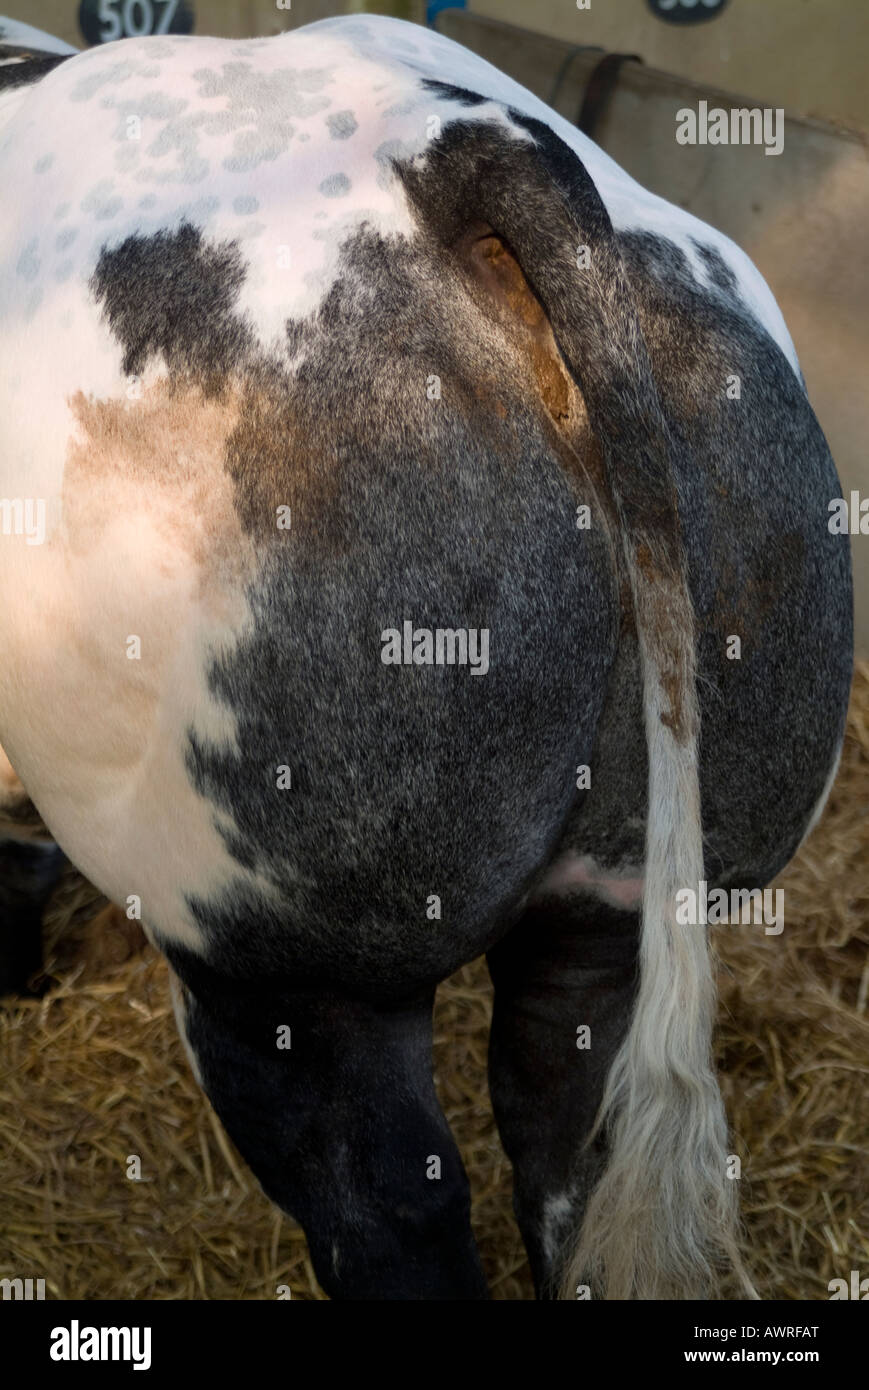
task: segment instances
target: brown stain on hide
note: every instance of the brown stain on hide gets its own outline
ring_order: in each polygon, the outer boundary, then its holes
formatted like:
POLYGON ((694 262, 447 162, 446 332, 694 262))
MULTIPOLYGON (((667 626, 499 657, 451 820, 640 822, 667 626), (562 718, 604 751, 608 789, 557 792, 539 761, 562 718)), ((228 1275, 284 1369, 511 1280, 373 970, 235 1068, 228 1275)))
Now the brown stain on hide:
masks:
POLYGON ((642 582, 638 585, 637 606, 641 611, 640 624, 650 647, 662 692, 668 707, 660 713, 660 722, 670 730, 676 743, 684 747, 691 735, 685 710, 685 700, 688 672, 683 653, 683 643, 695 644, 695 624, 685 577, 674 565, 664 545, 649 537, 635 546, 634 563, 642 582))
MULTIPOLYGON (((618 517, 608 484, 602 451, 592 428, 581 389, 565 365, 545 309, 530 286, 517 259, 507 242, 488 223, 474 222, 466 230, 452 249, 469 270, 476 301, 502 328, 520 364, 520 377, 510 385, 527 399, 529 378, 533 389, 531 393, 542 406, 543 422, 551 447, 574 486, 575 502, 591 506, 592 524, 601 526, 606 534, 619 572, 623 617, 632 609, 628 580, 621 564, 618 517)), ((480 366, 477 395, 488 403, 501 420, 509 416, 509 401, 502 398, 505 384, 503 367, 498 378, 480 366)))
POLYGON ((519 343, 528 360, 538 394, 551 418, 561 428, 566 430, 577 424, 586 414, 581 394, 566 369, 559 353, 547 315, 531 289, 517 260, 502 238, 490 229, 476 227, 466 242, 466 254, 472 269, 494 303, 500 307, 502 320, 519 343))
POLYGON ((680 745, 687 743, 688 733, 685 721, 683 705, 684 701, 684 677, 673 660, 664 660, 658 665, 661 684, 669 705, 669 710, 662 712, 660 716, 661 723, 672 731, 674 740, 680 745))
POLYGON ((85 555, 120 517, 132 527, 146 519, 165 542, 158 568, 168 577, 176 566, 193 564, 198 574, 197 598, 207 603, 218 603, 221 592, 238 589, 253 563, 252 547, 240 523, 233 483, 225 468, 226 445, 240 414, 240 389, 228 379, 217 393, 190 383, 162 379, 146 388, 139 399, 96 399, 77 392, 69 402, 78 430, 69 447, 64 474, 62 504, 66 543, 74 555, 85 555))
POLYGON ((314 418, 310 401, 282 366, 262 363, 247 371, 238 398, 238 412, 225 446, 225 469, 234 494, 238 519, 245 532, 259 543, 284 534, 276 529, 277 508, 291 506, 292 526, 302 528, 308 536, 315 532, 320 546, 338 554, 347 542, 323 520, 339 492, 347 463, 360 448, 358 406, 348 398, 345 417, 324 401, 318 418, 314 418))

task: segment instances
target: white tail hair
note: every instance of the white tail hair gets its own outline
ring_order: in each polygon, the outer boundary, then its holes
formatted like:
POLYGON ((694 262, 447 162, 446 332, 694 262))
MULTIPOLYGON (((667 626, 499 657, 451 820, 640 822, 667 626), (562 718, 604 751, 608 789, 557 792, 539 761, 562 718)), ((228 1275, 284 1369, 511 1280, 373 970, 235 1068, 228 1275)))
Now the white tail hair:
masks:
POLYGON ((569 1262, 563 1297, 576 1298, 577 1285, 588 1284, 592 1295, 612 1299, 688 1299, 715 1296, 724 1265, 736 1272, 748 1297, 758 1297, 743 1268, 738 1249, 737 1183, 727 1177, 728 1130, 711 1054, 716 997, 713 962, 705 928, 676 923, 677 891, 696 887, 704 876, 698 769, 699 713, 696 693, 693 614, 685 583, 648 573, 635 559, 630 563, 640 648, 649 769, 648 810, 639 982, 629 1031, 611 1066, 594 1131, 605 1130, 609 1149, 607 1164, 588 1204, 577 1250, 569 1262))

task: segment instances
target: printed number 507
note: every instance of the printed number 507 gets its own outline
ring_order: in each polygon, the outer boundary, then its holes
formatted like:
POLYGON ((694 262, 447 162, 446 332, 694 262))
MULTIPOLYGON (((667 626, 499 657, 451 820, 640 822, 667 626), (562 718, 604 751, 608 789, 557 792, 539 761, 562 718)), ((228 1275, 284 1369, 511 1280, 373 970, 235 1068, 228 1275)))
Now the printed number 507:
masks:
POLYGON ((167 33, 178 6, 179 0, 98 0, 98 16, 100 23, 100 42, 108 42, 124 37, 137 37, 167 33))

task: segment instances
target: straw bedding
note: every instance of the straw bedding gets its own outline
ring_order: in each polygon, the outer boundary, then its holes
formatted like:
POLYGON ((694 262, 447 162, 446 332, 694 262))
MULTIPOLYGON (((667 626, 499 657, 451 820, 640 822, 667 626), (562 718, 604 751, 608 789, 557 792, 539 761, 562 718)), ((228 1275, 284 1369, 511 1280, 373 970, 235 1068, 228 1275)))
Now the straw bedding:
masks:
MULTIPOLYGON (((57 984, 42 1000, 8 1002, 0 1010, 0 1276, 45 1278, 48 1299, 272 1299, 283 1284, 295 1299, 321 1299, 301 1231, 271 1206, 233 1149, 191 1075, 174 1028, 165 965, 126 919, 71 871, 51 904, 46 935, 47 970, 57 984), (141 1157, 141 1180, 126 1177, 130 1155, 141 1157)), ((745 1252, 764 1298, 827 1299, 829 1279, 869 1272, 869 1170, 866 1141, 869 1040, 869 664, 856 673, 842 766, 822 822, 777 885, 785 889, 785 928, 781 936, 766 936, 759 927, 721 927, 714 930, 722 966, 718 1053, 725 1097, 743 1167, 745 1252)), ((444 984, 436 1014, 436 1069, 441 1099, 464 1155, 474 1194, 474 1225, 495 1299, 526 1299, 533 1296, 527 1266, 511 1212, 510 1169, 498 1143, 487 1095, 485 1065, 491 998, 485 966, 478 961, 444 984)))

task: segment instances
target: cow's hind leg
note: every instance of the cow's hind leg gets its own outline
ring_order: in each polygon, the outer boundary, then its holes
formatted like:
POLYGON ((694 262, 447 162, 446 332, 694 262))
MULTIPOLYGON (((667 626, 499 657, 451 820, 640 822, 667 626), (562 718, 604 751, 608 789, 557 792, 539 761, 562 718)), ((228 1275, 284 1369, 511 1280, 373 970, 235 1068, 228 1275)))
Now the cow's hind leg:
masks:
POLYGON ((321 988, 291 989, 226 979, 188 954, 171 949, 169 959, 184 983, 176 982, 176 1014, 199 1079, 228 1132, 269 1197, 303 1225, 319 1282, 332 1299, 480 1299, 489 1296, 470 1226, 469 1188, 462 1162, 434 1091, 431 1058, 433 992, 427 989, 416 997, 389 1004, 375 1004, 321 988))
POLYGON ((0 840, 0 995, 33 993, 32 981, 42 966, 42 917, 45 908, 67 860, 54 843, 25 842, 3 836, 0 840))
POLYGON ((41 929, 43 912, 66 863, 65 857, 53 842, 4 753, 0 747, 0 995, 31 993, 30 984, 42 965, 41 929))
POLYGON ((491 1097, 503 1145, 514 1167, 514 1207, 530 1261, 538 1297, 557 1297, 564 1255, 572 1253, 588 1197, 605 1163, 604 1139, 599 1135, 587 1146, 612 1060, 626 1033, 636 987, 639 916, 584 897, 578 900, 547 899, 528 908, 516 926, 487 956, 496 991, 489 1059, 491 1097))

